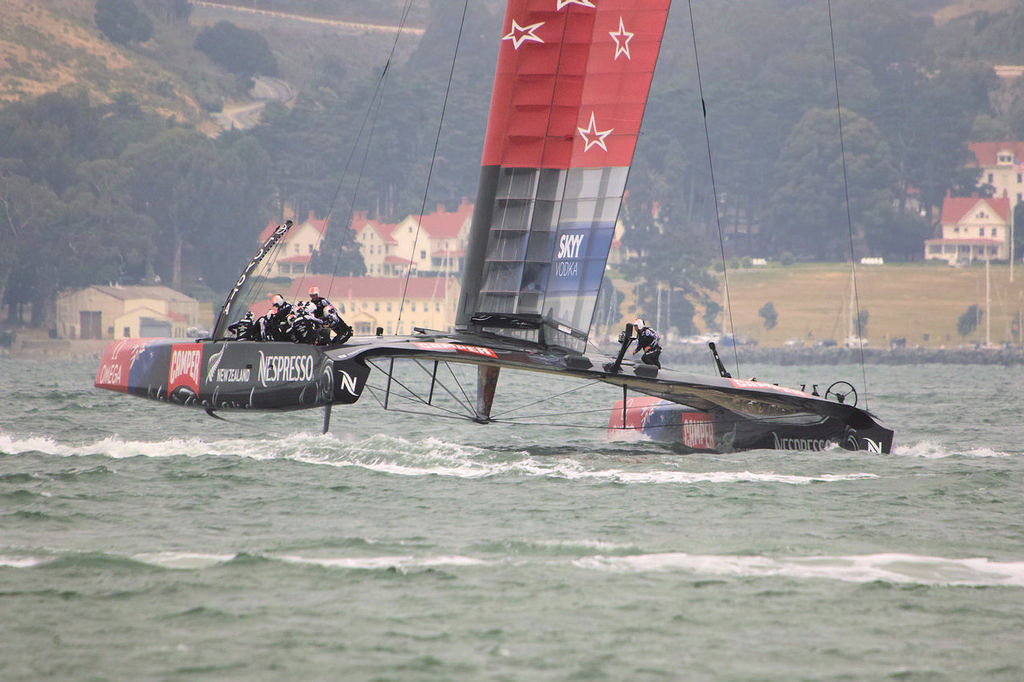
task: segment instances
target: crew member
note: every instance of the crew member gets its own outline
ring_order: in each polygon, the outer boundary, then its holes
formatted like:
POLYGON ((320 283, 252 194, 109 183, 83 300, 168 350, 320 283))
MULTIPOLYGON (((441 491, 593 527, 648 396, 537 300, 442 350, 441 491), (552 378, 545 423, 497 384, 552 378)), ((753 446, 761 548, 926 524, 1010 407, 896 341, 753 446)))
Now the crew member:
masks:
POLYGON ((253 318, 252 312, 247 312, 243 318, 228 327, 227 330, 233 334, 237 340, 259 340, 258 335, 258 331, 256 323, 253 318))
POLYGON ((654 329, 646 325, 642 319, 638 318, 633 322, 636 335, 636 348, 633 353, 643 351, 642 359, 643 363, 656 366, 659 370, 661 367, 659 359, 662 349, 659 342, 659 335, 654 329))
POLYGON ((350 339, 354 331, 341 317, 336 307, 328 300, 320 295, 319 287, 314 286, 309 289, 310 302, 315 308, 313 315, 323 321, 336 335, 331 343, 342 344, 350 339))
POLYGON ((261 340, 283 341, 288 340, 288 317, 292 310, 292 305, 287 302, 281 294, 274 294, 271 298, 271 308, 257 320, 257 326, 261 340))

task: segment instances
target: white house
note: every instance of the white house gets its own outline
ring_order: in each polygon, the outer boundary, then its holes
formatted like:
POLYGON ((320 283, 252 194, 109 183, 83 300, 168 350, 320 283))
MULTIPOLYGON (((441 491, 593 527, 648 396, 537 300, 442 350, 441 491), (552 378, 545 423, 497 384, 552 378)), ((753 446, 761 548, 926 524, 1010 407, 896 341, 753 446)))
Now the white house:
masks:
MULTIPOLYGON (((309 266, 312 255, 319 247, 327 227, 327 220, 316 219, 313 211, 309 211, 309 216, 304 222, 292 226, 281 242, 281 254, 275 263, 274 270, 269 276, 295 277, 303 275, 309 272, 309 266)), ((278 223, 270 223, 261 233, 259 237, 260 246, 274 231, 278 227, 278 223)))
POLYGON ((925 259, 942 259, 951 264, 968 263, 977 260, 1006 260, 1009 256, 1010 225, 1011 215, 1010 199, 1006 196, 994 198, 962 197, 947 197, 943 201, 941 220, 942 237, 925 240, 925 259))
POLYGON ((1024 199, 1024 142, 1016 141, 1000 141, 996 142, 975 142, 968 145, 975 158, 975 165, 983 171, 978 183, 991 185, 995 188, 994 197, 1008 196, 1011 202, 1011 208, 1024 199))
POLYGON ((461 273, 464 263, 466 246, 474 206, 463 199, 455 211, 448 212, 441 204, 434 213, 421 216, 412 214, 396 224, 387 224, 368 219, 365 213, 356 213, 351 226, 356 232, 356 240, 360 245, 368 275, 388 277, 403 276, 411 266, 413 274, 440 276, 461 273))

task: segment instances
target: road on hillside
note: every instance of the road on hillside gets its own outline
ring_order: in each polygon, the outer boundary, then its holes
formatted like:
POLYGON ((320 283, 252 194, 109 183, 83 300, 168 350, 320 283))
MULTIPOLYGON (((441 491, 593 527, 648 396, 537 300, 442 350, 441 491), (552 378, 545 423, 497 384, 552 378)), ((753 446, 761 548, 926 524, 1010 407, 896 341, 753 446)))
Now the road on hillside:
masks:
POLYGON ((312 17, 282 12, 220 4, 215 2, 205 2, 201 0, 192 0, 192 5, 205 8, 255 14, 310 23, 332 26, 343 29, 360 32, 369 31, 395 33, 400 31, 414 35, 422 35, 425 29, 417 28, 344 21, 317 17, 312 17))
POLYGON ((248 93, 253 102, 232 106, 227 106, 220 112, 212 117, 223 130, 245 130, 254 127, 258 122, 260 114, 267 103, 273 101, 278 101, 286 104, 292 101, 295 97, 294 89, 286 82, 280 79, 258 76, 253 77, 254 85, 248 93))

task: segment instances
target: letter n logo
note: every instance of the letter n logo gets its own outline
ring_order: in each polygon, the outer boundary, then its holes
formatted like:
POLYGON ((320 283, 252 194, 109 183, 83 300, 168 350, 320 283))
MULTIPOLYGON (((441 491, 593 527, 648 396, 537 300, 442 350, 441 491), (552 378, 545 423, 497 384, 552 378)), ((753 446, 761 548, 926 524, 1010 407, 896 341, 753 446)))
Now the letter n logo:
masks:
POLYGON ((353 377, 343 370, 339 370, 339 374, 341 378, 341 388, 345 391, 354 396, 358 396, 359 392, 357 386, 357 379, 353 377))

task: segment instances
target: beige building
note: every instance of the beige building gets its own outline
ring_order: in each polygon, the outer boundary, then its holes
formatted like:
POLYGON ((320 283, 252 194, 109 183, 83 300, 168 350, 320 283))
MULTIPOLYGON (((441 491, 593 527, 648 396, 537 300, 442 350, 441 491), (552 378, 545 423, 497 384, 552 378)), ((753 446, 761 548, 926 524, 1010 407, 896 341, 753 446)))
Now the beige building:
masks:
MULTIPOLYGON (((294 225, 287 233, 282 241, 280 254, 275 263, 273 271, 268 275, 272 277, 291 277, 300 276, 310 271, 309 265, 312 255, 319 247, 327 228, 327 219, 319 220, 314 217, 314 213, 310 210, 309 217, 304 222, 294 225)), ((278 223, 272 223, 264 229, 259 238, 260 246, 277 229, 278 223)))
POLYGON ((443 205, 439 205, 436 212, 423 216, 411 215, 396 224, 388 224, 367 218, 365 213, 356 213, 352 223, 367 269, 367 275, 382 277, 402 277, 412 265, 413 274, 441 276, 462 273, 465 257, 465 248, 471 223, 473 206, 464 199, 455 211, 446 211, 443 205))
MULTIPOLYGON (((452 329, 459 296, 459 282, 453 277, 371 277, 333 277, 325 275, 313 275, 295 279, 285 296, 289 302, 308 300, 310 287, 317 286, 322 295, 338 307, 344 320, 355 329, 357 335, 372 335, 378 327, 383 328, 385 334, 410 334, 416 327, 447 332, 452 329)), ((263 315, 269 308, 269 300, 258 303, 250 308, 255 315, 263 315)))
POLYGON ((950 265, 970 263, 975 260, 1004 260, 1009 258, 1011 207, 1008 197, 988 198, 947 196, 943 202, 941 222, 942 237, 925 240, 925 260, 946 260, 950 265))
POLYGON ((188 336, 190 328, 209 327, 212 321, 201 319, 200 303, 196 300, 165 286, 93 286, 78 291, 61 294, 57 301, 57 336, 66 339, 107 339, 188 336))

